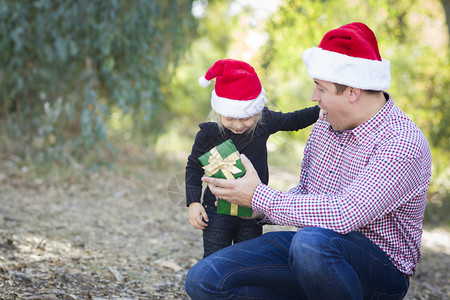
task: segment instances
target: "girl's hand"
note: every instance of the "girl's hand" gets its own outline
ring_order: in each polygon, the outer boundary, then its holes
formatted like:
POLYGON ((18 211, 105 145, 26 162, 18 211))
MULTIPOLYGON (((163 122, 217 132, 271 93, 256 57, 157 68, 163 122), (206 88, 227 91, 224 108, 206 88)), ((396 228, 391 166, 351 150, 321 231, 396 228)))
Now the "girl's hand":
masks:
POLYGON ((327 112, 323 109, 320 109, 319 114, 319 119, 321 120, 325 120, 327 112))
POLYGON ((205 229, 205 228, 208 224, 203 221, 209 222, 208 216, 204 208, 201 204, 202 203, 194 202, 189 205, 189 221, 193 228, 200 229, 205 229))

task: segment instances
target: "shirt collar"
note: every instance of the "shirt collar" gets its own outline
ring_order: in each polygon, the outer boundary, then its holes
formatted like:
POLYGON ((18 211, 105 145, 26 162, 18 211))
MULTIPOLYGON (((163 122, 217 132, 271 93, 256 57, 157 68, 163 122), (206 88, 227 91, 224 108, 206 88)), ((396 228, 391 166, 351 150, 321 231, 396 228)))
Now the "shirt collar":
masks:
POLYGON ((355 136, 359 143, 361 143, 365 140, 370 140, 369 136, 376 134, 379 130, 380 127, 385 121, 389 116, 392 109, 394 105, 393 100, 390 94, 386 92, 383 92, 385 97, 387 99, 386 103, 377 114, 376 114, 370 119, 359 126, 351 130, 355 136))

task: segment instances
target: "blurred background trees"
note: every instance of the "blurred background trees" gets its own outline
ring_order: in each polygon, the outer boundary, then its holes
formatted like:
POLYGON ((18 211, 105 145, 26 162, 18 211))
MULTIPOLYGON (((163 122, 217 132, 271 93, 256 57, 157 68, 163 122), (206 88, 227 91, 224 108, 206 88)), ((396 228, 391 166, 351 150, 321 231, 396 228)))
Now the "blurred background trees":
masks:
MULTIPOLYGON (((190 148, 199 123, 206 120, 210 107, 211 88, 201 88, 196 82, 216 60, 227 57, 245 60, 254 66, 269 97, 269 105, 272 109, 287 111, 313 105, 310 100, 313 84, 300 57, 305 49, 317 45, 326 31, 350 22, 360 21, 369 25, 377 35, 382 57, 390 60, 392 80, 389 90, 398 106, 416 122, 428 138, 433 154, 433 175, 430 200, 449 209, 450 175, 450 135, 449 0, 443 0, 263 0, 258 1, 244 0, 88 0, 70 1, 42 0, 26 1, 0 0, 0 152, 12 152, 25 161, 84 162, 85 156, 94 153, 103 159, 115 151, 120 155, 120 146, 126 144, 142 144, 154 151, 169 152, 180 157, 181 167, 190 148)), ((269 139, 270 162, 298 170, 301 158, 301 148, 309 133, 308 129, 297 133, 279 133, 269 139)))
POLYGON ((22 155, 37 156, 49 159, 78 159, 88 151, 105 145, 107 139, 108 123, 115 114, 130 116, 130 125, 137 131, 153 134, 162 130, 166 99, 164 95, 180 56, 185 51, 195 35, 196 22, 191 13, 192 1, 184 0, 153 1, 141 0, 126 1, 122 0, 90 0, 68 1, 46 0, 22 1, 0 0, 0 98, 2 103, 0 113, 4 133, 21 144, 22 155))

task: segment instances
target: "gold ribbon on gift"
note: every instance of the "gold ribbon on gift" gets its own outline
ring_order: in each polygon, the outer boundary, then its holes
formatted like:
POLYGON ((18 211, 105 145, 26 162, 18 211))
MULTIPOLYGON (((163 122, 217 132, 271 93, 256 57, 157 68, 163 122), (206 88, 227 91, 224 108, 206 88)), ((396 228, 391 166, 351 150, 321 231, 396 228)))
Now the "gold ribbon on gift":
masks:
MULTIPOLYGON (((235 166, 237 160, 240 159, 239 153, 237 151, 232 153, 228 156, 226 158, 222 158, 222 157, 216 148, 210 150, 211 155, 208 160, 209 164, 203 167, 207 176, 210 176, 216 173, 220 170, 224 175, 228 179, 235 179, 233 175, 241 172, 241 170, 235 166)), ((238 214, 238 205, 231 203, 230 211, 230 215, 237 216, 238 214)))
POLYGON ((211 176, 221 170, 226 179, 235 179, 233 175, 241 172, 241 170, 235 166, 237 160, 240 159, 239 153, 237 151, 232 153, 228 156, 226 158, 222 158, 220 154, 216 148, 210 150, 211 155, 208 160, 209 164, 203 167, 207 176, 211 176))
POLYGON ((230 209, 230 215, 235 216, 239 215, 238 214, 238 206, 237 204, 229 203, 231 204, 230 209))

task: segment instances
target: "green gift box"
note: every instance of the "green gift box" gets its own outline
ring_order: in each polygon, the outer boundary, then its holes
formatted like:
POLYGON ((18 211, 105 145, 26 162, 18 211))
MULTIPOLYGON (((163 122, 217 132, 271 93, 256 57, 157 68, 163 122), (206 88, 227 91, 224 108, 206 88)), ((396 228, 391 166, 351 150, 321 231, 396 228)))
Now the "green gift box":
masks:
MULTIPOLYGON (((198 158, 202 165, 206 175, 212 177, 233 180, 242 176, 245 174, 245 169, 240 159, 240 155, 231 139, 228 140, 213 148, 208 152, 198 158)), ((218 198, 217 211, 218 214, 223 214, 228 215, 250 217, 252 216, 252 209, 248 207, 244 207, 233 204, 225 200, 218 198)))

